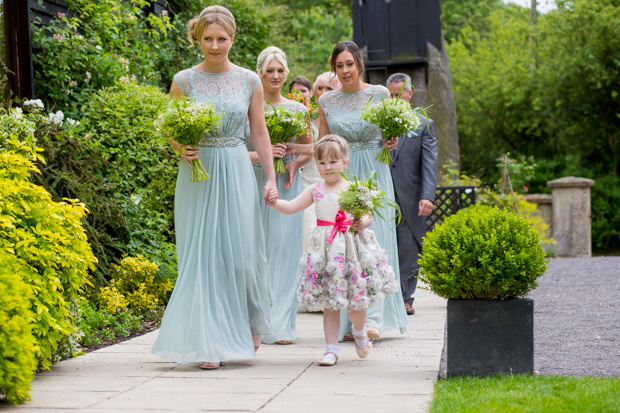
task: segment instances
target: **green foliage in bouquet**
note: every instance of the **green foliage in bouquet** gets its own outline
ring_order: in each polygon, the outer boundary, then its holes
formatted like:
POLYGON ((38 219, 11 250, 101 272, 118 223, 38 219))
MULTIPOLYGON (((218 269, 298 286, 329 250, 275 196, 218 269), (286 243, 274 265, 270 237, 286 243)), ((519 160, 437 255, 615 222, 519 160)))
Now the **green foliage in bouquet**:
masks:
MULTIPOLYGON (((216 130, 220 123, 219 121, 221 116, 216 112, 213 105, 196 102, 195 100, 183 98, 184 99, 173 99, 168 106, 167 110, 160 114, 155 123, 157 131, 165 140, 172 140, 182 145, 189 145, 196 148, 205 134, 216 130)), ((198 182, 203 180, 210 179, 199 158, 192 161, 192 171, 191 182, 198 182)))
MULTIPOLYGON (((32 292, 30 307, 35 315, 32 330, 37 342, 36 353, 41 367, 48 368, 51 364, 52 351, 62 339, 74 330, 73 320, 68 311, 68 301, 78 297, 88 282, 88 271, 93 269, 94 258, 82 226, 82 220, 86 214, 86 208, 76 200, 52 201, 50 194, 44 188, 30 183, 29 174, 38 171, 31 160, 37 156, 35 148, 27 158, 11 148, 14 142, 19 142, 15 135, 0 132, 0 228, 0 249, 10 253, 25 270, 19 274, 32 292)), ((0 115, 1 118, 12 115, 0 115)))
MULTIPOLYGON (((288 142, 294 137, 298 137, 308 133, 308 121, 305 113, 293 111, 280 106, 271 106, 271 110, 265 110, 265 120, 272 145, 288 142)), ((274 168, 276 174, 281 174, 285 172, 284 164, 282 158, 274 158, 274 168)))
MULTIPOLYGON (((361 115, 361 119, 366 121, 371 124, 378 126, 384 139, 390 139, 394 137, 402 137, 406 132, 415 130, 420 126, 421 122, 418 115, 424 110, 420 108, 412 108, 409 103, 399 99, 386 98, 376 103, 372 103, 372 98, 367 103, 361 115)), ((386 145, 384 146, 375 159, 383 163, 388 164, 392 161, 386 145)))
MULTIPOLYGON (((382 219, 386 220, 380 212, 388 207, 393 208, 397 211, 397 216, 399 223, 401 215, 400 208, 397 203, 386 198, 386 192, 379 187, 375 171, 374 175, 366 179, 359 180, 354 175, 352 183, 345 173, 339 172, 347 181, 351 182, 348 187, 340 190, 338 194, 338 200, 341 210, 353 214, 355 221, 367 214, 379 216, 382 219)), ((351 232, 355 233, 354 229, 350 229, 351 232)))
POLYGON ((32 333, 33 321, 35 317, 31 307, 32 291, 20 276, 25 271, 29 271, 11 254, 2 248, 0 252, 0 327, 0 380, 0 394, 4 394, 8 401, 14 404, 21 403, 29 399, 30 383, 34 377, 37 365, 36 354, 36 340, 32 333))
POLYGON ((501 299, 517 297, 523 297, 537 286, 537 279, 546 271, 547 265, 537 232, 521 217, 514 213, 488 206, 477 205, 461 210, 456 214, 448 217, 431 232, 426 235, 423 252, 420 261, 420 279, 429 284, 432 291, 446 299, 501 299))

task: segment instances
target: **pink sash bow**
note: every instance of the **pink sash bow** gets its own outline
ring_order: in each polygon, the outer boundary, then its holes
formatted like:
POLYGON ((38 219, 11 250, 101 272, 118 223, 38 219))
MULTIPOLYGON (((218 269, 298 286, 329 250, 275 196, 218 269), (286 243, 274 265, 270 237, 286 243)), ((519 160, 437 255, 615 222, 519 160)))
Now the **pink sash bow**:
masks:
POLYGON ((343 210, 339 210, 335 218, 335 222, 331 222, 317 219, 317 226, 328 226, 333 225, 333 227, 329 237, 328 238, 329 243, 332 243, 333 240, 338 231, 345 233, 349 227, 347 226, 352 224, 352 220, 347 220, 346 214, 343 210))

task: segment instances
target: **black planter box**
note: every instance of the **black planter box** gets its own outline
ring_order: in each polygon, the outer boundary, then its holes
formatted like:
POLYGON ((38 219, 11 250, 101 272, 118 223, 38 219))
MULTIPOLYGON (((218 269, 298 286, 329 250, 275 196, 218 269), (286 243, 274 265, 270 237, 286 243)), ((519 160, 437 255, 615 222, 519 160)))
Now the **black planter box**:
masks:
POLYGON ((477 376, 487 376, 501 374, 533 374, 534 368, 533 307, 533 299, 523 299, 493 300, 448 300, 447 311, 447 376, 451 377, 472 375, 477 376))

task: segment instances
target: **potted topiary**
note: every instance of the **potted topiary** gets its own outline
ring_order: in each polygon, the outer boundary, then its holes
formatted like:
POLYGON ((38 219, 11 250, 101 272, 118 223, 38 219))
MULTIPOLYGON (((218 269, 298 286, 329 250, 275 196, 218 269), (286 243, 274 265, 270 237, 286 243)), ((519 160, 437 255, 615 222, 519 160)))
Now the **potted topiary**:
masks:
POLYGON ((533 299, 524 297, 537 286, 537 280, 547 269, 546 259, 537 232, 518 214, 483 205, 478 205, 464 209, 449 217, 426 236, 420 262, 420 278, 429 285, 431 290, 438 295, 448 299, 447 326, 447 373, 448 377, 469 375, 484 376, 505 373, 533 373, 533 299))

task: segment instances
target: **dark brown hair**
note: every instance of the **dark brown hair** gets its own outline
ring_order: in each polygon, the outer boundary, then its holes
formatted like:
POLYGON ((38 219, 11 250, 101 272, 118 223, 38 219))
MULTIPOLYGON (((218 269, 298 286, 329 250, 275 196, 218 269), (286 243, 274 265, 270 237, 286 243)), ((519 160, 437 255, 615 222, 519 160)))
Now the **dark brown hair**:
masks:
POLYGON ((336 60, 339 54, 345 51, 349 51, 352 55, 355 61, 359 74, 361 74, 363 70, 363 64, 360 50, 356 43, 349 41, 342 41, 335 46, 333 50, 332 54, 329 60, 329 64, 331 68, 334 73, 336 72, 336 60))
POLYGON ((303 76, 296 76, 289 84, 289 92, 292 92, 293 86, 295 84, 299 84, 307 87, 309 89, 308 90, 312 91, 312 85, 308 78, 307 78, 303 76))

